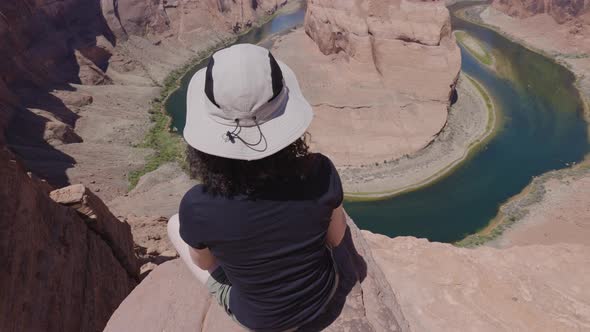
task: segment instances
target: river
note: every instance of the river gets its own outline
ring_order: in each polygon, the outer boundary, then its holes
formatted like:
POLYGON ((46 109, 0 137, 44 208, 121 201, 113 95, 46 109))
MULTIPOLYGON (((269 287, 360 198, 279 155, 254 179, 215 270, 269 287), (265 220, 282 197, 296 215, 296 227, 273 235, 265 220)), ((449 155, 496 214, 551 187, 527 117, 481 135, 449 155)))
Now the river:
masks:
MULTIPOLYGON (((481 64, 462 48, 462 70, 480 82, 493 98, 502 119, 501 126, 495 136, 451 174, 428 186, 415 191, 384 200, 366 202, 345 202, 345 208, 360 228, 391 236, 408 236, 424 237, 434 241, 454 242, 485 227, 496 215, 501 204, 518 193, 536 176, 552 170, 562 168, 571 163, 581 161, 590 148, 587 136, 581 100, 573 84, 575 79, 572 73, 548 59, 508 40, 494 31, 470 23, 452 16, 453 28, 466 31, 483 43, 500 59, 498 72, 491 70, 481 64)), ((253 30, 240 38, 239 42, 258 43, 273 34, 289 30, 303 21, 304 7, 290 14, 278 16, 262 27, 253 30)), ((186 87, 192 74, 206 64, 205 60, 182 79, 182 87, 171 96, 166 106, 173 118, 173 125, 177 128, 183 128, 184 122, 186 87)), ((465 5, 455 5, 449 9, 453 11, 465 5)))

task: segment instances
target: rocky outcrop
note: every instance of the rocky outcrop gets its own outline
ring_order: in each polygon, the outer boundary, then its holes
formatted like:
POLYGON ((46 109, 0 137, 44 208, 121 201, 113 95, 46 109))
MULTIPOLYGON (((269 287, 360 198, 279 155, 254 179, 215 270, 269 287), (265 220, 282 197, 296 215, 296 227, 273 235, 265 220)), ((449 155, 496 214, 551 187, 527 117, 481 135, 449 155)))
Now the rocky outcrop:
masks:
POLYGON ((58 204, 49 197, 47 185, 26 173, 21 164, 5 147, 0 147, 0 252, 0 257, 3 267, 0 273, 0 286, 3 291, 0 300, 0 331, 101 331, 113 311, 137 283, 138 273, 137 263, 130 248, 132 244, 129 226, 124 225, 102 208, 102 203, 86 191, 82 200, 66 200, 79 205, 76 209, 58 204))
POLYGON ((497 9, 513 17, 521 18, 525 18, 545 13, 551 16, 559 23, 563 23, 584 15, 590 14, 590 2, 586 0, 574 0, 570 1, 558 0, 494 0, 492 6, 497 9))
POLYGON ((311 0, 308 4, 305 20, 305 33, 298 31, 277 39, 273 49, 275 55, 293 68, 300 82, 304 94, 314 107, 316 115, 310 129, 313 147, 327 154, 340 166, 367 166, 390 161, 415 153, 430 144, 447 122, 448 109, 460 69, 460 51, 451 32, 449 12, 442 1, 417 2, 405 0, 311 0))
POLYGON ((443 42, 447 43, 452 42, 450 16, 443 2, 428 3, 408 0, 392 0, 388 1, 368 0, 335 0, 331 1, 317 0, 311 0, 308 5, 305 23, 305 31, 313 39, 324 54, 335 54, 342 51, 359 61, 366 62, 374 62, 381 73, 388 65, 387 56, 379 50, 390 43, 402 42, 413 43, 429 46, 438 46, 443 42))
POLYGON ((136 278, 138 275, 139 264, 133 250, 134 246, 134 242, 131 233, 131 227, 126 222, 122 222, 115 217, 109 210, 107 206, 93 193, 82 185, 79 184, 55 190, 50 193, 50 197, 56 202, 69 207, 77 211, 80 216, 91 230, 100 235, 103 240, 107 243, 112 250, 114 255, 131 277, 136 278))
POLYGON ((590 328, 590 281, 582 276, 590 275, 590 247, 576 244, 536 245, 498 249, 483 247, 475 249, 458 248, 449 244, 431 243, 426 240, 407 237, 392 238, 363 231, 375 259, 398 298, 401 308, 413 331, 580 331, 590 328))
MULTIPOLYGON (((125 300, 113 315, 106 327, 105 332, 132 331, 148 332, 153 331, 245 331, 226 315, 222 308, 208 295, 207 290, 189 271, 181 260, 177 259, 163 264, 155 269, 125 300)), ((340 316, 326 331, 408 331, 408 324, 394 295, 383 273, 373 259, 369 247, 354 224, 350 223, 354 242, 358 252, 364 259, 365 263, 356 265, 360 274, 364 273, 366 263, 366 276, 361 283, 357 283, 348 296, 340 316)))
POLYGON ((444 57, 451 58, 454 63, 447 65, 450 82, 444 87, 447 94, 446 99, 449 99, 451 90, 448 85, 453 85, 457 77, 459 60, 454 39, 451 33, 451 26, 449 13, 443 1, 427 2, 404 0, 391 0, 387 1, 371 0, 313 0, 309 2, 305 20, 305 31, 315 42, 324 55, 343 53, 360 62, 373 64, 378 73, 386 80, 400 80, 400 67, 412 66, 408 63, 412 50, 420 49, 427 53, 422 60, 435 55, 431 51, 439 47, 447 52, 444 57))

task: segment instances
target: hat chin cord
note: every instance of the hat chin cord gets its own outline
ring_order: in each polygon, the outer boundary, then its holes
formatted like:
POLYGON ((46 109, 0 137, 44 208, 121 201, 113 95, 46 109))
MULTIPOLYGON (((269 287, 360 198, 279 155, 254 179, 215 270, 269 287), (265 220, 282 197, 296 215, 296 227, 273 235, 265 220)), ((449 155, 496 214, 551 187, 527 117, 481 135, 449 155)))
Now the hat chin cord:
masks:
POLYGON ((259 131, 260 135, 258 142, 254 143, 247 142, 241 137, 239 135, 243 127, 240 124, 240 119, 235 119, 236 127, 230 133, 229 129, 226 133, 227 140, 225 142, 229 141, 233 144, 235 144, 236 139, 240 141, 249 148, 254 151, 258 152, 262 152, 266 150, 268 146, 266 138, 263 133, 257 120, 255 115, 252 119, 259 131), (264 141, 264 148, 260 149, 255 147, 258 145, 264 141))

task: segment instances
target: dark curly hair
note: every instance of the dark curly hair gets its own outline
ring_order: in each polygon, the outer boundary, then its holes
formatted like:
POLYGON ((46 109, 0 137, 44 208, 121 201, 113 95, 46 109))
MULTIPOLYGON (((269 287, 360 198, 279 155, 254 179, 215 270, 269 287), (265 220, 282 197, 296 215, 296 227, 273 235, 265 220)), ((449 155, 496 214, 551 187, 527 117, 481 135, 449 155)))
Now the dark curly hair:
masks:
POLYGON ((190 176, 195 179, 200 180, 204 187, 206 192, 216 195, 230 197, 243 194, 250 196, 255 195, 268 186, 287 182, 297 178, 301 179, 305 178, 310 163, 308 158, 309 152, 307 141, 308 134, 306 134, 285 148, 272 155, 259 160, 249 161, 224 158, 205 153, 188 146, 187 151, 187 158, 190 176))

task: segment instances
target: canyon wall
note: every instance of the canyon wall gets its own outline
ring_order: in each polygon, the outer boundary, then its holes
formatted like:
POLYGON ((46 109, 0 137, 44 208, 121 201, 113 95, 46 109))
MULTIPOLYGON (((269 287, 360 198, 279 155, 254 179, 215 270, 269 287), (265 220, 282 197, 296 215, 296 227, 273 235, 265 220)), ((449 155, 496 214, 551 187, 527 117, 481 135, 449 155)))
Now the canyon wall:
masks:
MULTIPOLYGON (((484 332, 507 331, 581 331, 590 328, 590 291, 588 287, 590 280, 586 277, 590 271, 590 248, 586 240, 584 245, 567 241, 550 245, 540 242, 524 246, 515 246, 499 249, 484 246, 472 249, 460 248, 444 243, 437 243, 411 237, 397 237, 393 239, 382 235, 361 231, 377 264, 381 267, 399 302, 412 331, 471 331, 484 332)), ((559 206, 552 206, 551 211, 561 210, 559 206)), ((557 228, 562 221, 553 220, 557 228)), ((585 217, 590 217, 590 211, 585 211, 585 217)), ((588 226, 586 222, 584 226, 587 235, 588 226)), ((545 213, 546 209, 537 212, 545 213)))
POLYGON ((431 143, 447 122, 448 111, 461 66, 460 51, 451 32, 450 14, 442 1, 426 2, 402 0, 309 0, 306 14, 304 32, 297 31, 277 40, 273 49, 275 55, 289 65, 297 75, 303 92, 313 106, 316 115, 310 129, 313 147, 325 153, 341 167, 358 166, 370 167, 416 153, 431 143))
POLYGON ((494 0, 492 6, 497 9, 513 17, 521 18, 525 18, 540 14, 546 13, 555 19, 558 23, 562 23, 584 16, 589 19, 587 23, 590 23, 590 1, 586 0, 494 0))
POLYGON ((148 110, 152 99, 157 96, 168 74, 213 45, 218 44, 253 24, 263 15, 272 13, 283 3, 264 0, 244 3, 231 1, 163 0, 21 0, 0 2, 0 154, 0 261, 3 267, 0 277, 0 331, 101 331, 112 313, 141 279, 130 226, 113 215, 102 201, 125 194, 128 188, 128 171, 142 166, 151 150, 133 147, 141 142, 150 126, 148 110), (54 190, 79 181, 85 184, 54 190))
POLYGON ((428 2, 405 0, 380 1, 374 0, 334 0, 330 1, 318 0, 309 0, 305 23, 305 31, 313 39, 324 54, 336 54, 342 51, 358 61, 365 62, 374 62, 378 71, 384 74, 394 66, 400 66, 399 58, 391 58, 387 51, 402 43, 414 43, 418 45, 433 46, 441 46, 441 43, 450 48, 454 42, 451 33, 451 25, 449 13, 443 2, 428 2))
MULTIPOLYGON (((3 146, 0 151, 0 257, 3 267, 0 273, 0 286, 2 290, 0 301, 0 331, 101 331, 112 312, 134 287, 138 281, 139 266, 133 251, 133 241, 129 225, 118 221, 96 197, 89 200, 83 195, 78 195, 79 201, 70 196, 69 203, 75 203, 76 207, 58 204, 49 197, 50 186, 33 175, 27 175, 20 161, 3 146)), ((67 197, 71 189, 64 189, 61 193, 62 198, 67 197)))

